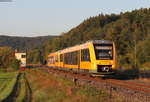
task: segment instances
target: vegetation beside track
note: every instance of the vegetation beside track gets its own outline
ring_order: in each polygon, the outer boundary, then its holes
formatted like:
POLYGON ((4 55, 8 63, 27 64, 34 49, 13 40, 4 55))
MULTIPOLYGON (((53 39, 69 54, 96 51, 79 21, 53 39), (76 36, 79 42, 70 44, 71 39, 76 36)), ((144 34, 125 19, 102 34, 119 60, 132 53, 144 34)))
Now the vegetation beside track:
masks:
POLYGON ((0 73, 0 102, 29 102, 31 101, 31 97, 29 85, 27 84, 28 82, 25 76, 25 73, 23 72, 11 72, 7 73, 0 73))
POLYGON ((12 92, 17 80, 17 77, 18 73, 16 72, 12 72, 10 73, 0 73, 0 102, 7 98, 12 92))
POLYGON ((20 61, 16 59, 14 55, 15 51, 10 47, 0 47, 0 72, 5 72, 14 71, 18 69, 20 65, 20 61))
POLYGON ((32 102, 111 102, 113 101, 109 99, 109 95, 105 93, 102 91, 98 90, 95 88, 89 86, 85 86, 75 85, 74 82, 67 79, 62 78, 52 75, 47 72, 40 71, 39 69, 32 69, 28 71, 27 72, 27 77, 31 86, 32 90, 32 102))

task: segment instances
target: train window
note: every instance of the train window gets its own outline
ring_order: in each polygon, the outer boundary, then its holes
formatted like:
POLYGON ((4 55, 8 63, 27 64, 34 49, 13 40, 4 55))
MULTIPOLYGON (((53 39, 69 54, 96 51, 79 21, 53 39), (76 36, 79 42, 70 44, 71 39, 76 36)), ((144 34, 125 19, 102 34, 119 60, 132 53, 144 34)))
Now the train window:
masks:
POLYGON ((63 54, 60 54, 60 62, 63 62, 63 54))
POLYGON ((55 62, 58 62, 58 56, 55 56, 55 62))
POLYGON ((72 52, 72 63, 73 65, 77 65, 78 63, 78 52, 76 51, 77 52, 72 52))
POLYGON ((53 55, 52 57, 51 61, 52 59, 52 64, 56 63, 55 62, 55 57, 53 55))
POLYGON ((68 64, 68 53, 65 53, 64 56, 64 63, 67 64, 68 64))
POLYGON ((21 58, 26 58, 26 55, 21 55, 21 58))
POLYGON ((48 59, 48 63, 50 64, 54 64, 55 60, 54 62, 54 56, 50 56, 48 59))
POLYGON ((90 61, 90 56, 89 49, 82 49, 81 52, 81 61, 90 61))
POLYGON ((52 62, 51 58, 52 59, 53 58, 49 57, 48 58, 48 64, 51 64, 52 62))
POLYGON ((65 64, 74 65, 78 65, 79 60, 78 62, 79 58, 78 57, 78 51, 74 51, 74 52, 65 53, 64 56, 64 62, 65 64))

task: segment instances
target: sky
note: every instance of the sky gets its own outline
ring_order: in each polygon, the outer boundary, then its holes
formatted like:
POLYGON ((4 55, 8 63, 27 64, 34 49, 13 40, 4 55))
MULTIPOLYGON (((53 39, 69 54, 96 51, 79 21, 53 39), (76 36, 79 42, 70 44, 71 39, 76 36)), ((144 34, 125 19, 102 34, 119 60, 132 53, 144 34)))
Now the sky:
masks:
POLYGON ((12 0, 12 2, 3 2, 1 1, 6 1, 4 0, 0 0, 0 35, 19 36, 29 36, 27 37, 36 36, 55 35, 59 35, 64 32, 67 32, 81 23, 89 17, 98 15, 102 13, 105 14, 109 14, 113 13, 118 14, 121 12, 131 11, 136 9, 145 8, 149 8, 150 6, 150 0, 12 0))

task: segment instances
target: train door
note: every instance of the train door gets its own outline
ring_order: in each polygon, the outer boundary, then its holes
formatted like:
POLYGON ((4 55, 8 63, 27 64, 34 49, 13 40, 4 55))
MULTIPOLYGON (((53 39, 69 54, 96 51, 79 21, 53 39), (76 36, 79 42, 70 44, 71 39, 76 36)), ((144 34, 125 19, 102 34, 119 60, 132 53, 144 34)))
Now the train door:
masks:
POLYGON ((87 70, 88 72, 90 67, 91 67, 90 57, 89 48, 85 48, 87 49, 83 49, 81 50, 80 59, 80 69, 87 72, 87 70))
POLYGON ((77 60, 78 64, 77 62, 78 68, 79 71, 80 69, 80 58, 81 54, 80 49, 77 53, 78 57, 77 60))
POLYGON ((64 67, 64 54, 60 54, 60 67, 64 67))

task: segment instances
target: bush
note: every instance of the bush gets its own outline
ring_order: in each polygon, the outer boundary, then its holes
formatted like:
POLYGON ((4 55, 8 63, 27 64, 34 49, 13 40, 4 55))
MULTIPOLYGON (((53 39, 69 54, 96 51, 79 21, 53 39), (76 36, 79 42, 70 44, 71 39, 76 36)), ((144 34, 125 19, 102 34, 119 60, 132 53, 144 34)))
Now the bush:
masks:
POLYGON ((17 70, 19 68, 20 62, 21 61, 18 61, 15 57, 14 53, 15 53, 13 49, 9 47, 0 47, 0 69, 5 71, 12 70, 17 70))
POLYGON ((13 59, 11 63, 10 64, 10 68, 12 68, 14 70, 18 70, 20 66, 20 61, 16 59, 13 59))

